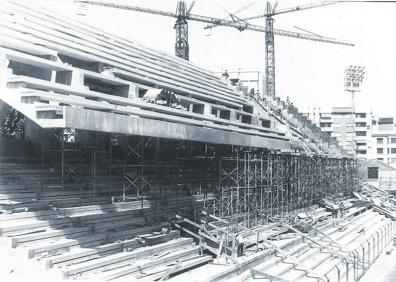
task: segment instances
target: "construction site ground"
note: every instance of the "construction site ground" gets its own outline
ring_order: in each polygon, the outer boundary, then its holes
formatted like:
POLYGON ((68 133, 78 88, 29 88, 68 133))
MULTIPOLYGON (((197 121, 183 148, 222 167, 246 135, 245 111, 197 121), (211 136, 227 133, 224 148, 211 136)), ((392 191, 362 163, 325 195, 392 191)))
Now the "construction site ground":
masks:
MULTIPOLYGON (((169 194, 166 203, 162 201, 158 211, 151 206, 149 201, 112 202, 104 190, 93 199, 90 194, 75 201, 76 186, 70 181, 68 191, 62 191, 64 198, 59 198, 59 187, 53 183, 57 178, 39 170, 35 164, 1 163, 1 183, 0 246, 2 255, 0 261, 0 280, 41 281, 57 281, 68 279, 103 281, 152 281, 159 280, 186 281, 245 281, 265 278, 269 281, 354 281, 363 277, 364 281, 386 281, 396 267, 392 263, 396 252, 391 252, 395 230, 392 214, 376 208, 365 195, 375 195, 376 188, 367 185, 365 192, 356 192, 357 196, 367 199, 344 199, 345 211, 335 217, 331 210, 331 201, 327 200, 320 206, 311 207, 298 215, 300 222, 289 220, 297 215, 292 213, 283 217, 273 217, 272 222, 248 228, 240 226, 245 240, 246 249, 243 257, 235 257, 236 246, 225 240, 224 233, 216 233, 186 216, 175 215, 177 211, 192 209, 191 201, 173 201, 169 194), (192 228, 194 224, 203 228, 197 231, 192 228), (302 224, 309 218, 308 224, 302 224), (385 265, 388 272, 383 272, 385 265)), ((216 226, 213 220, 207 226, 216 226)), ((199 212, 199 202, 195 208, 199 212)))

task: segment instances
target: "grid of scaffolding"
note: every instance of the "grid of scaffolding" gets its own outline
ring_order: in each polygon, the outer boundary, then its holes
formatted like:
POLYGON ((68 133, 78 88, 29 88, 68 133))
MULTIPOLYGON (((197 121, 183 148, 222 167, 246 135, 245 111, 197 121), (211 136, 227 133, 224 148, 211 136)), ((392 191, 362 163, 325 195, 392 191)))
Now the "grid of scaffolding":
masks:
POLYGON ((344 199, 362 186, 359 180, 359 165, 356 159, 271 151, 249 147, 238 147, 137 136, 118 136, 104 133, 77 131, 71 129, 43 131, 48 142, 42 145, 42 169, 58 176, 61 192, 58 197, 62 198, 71 182, 78 183, 81 192, 80 199, 88 196, 92 202, 97 201, 104 192, 111 201, 134 201, 139 202, 143 211, 146 201, 154 200, 155 205, 166 204, 169 197, 175 200, 175 213, 184 214, 180 209, 184 205, 187 198, 192 199, 190 212, 196 214, 195 205, 206 212, 227 221, 238 229, 244 227, 248 228, 284 218, 300 210, 309 208, 320 203, 321 199, 330 198, 344 199))

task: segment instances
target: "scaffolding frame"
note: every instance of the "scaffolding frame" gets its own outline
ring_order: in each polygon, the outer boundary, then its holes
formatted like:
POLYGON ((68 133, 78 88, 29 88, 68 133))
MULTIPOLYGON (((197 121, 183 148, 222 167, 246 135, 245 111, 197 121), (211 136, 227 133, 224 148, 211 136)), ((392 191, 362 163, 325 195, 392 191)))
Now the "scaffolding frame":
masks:
POLYGON ((167 205, 168 195, 172 196, 177 213, 179 208, 179 197, 191 196, 202 199, 203 209, 213 215, 226 220, 237 228, 248 228, 269 222, 269 218, 282 219, 297 209, 308 209, 327 197, 341 198, 349 195, 360 187, 358 175, 358 164, 355 159, 293 153, 285 153, 249 147, 230 146, 210 144, 188 141, 164 139, 144 136, 113 135, 109 133, 88 132, 85 145, 79 143, 78 135, 82 132, 71 129, 55 129, 44 132, 52 137, 52 143, 59 147, 42 145, 42 169, 48 168, 59 175, 61 189, 60 198, 63 198, 66 177, 72 174, 79 178, 81 195, 83 195, 83 185, 88 193, 92 193, 92 201, 96 202, 100 177, 105 177, 104 183, 100 183, 101 189, 112 196, 110 202, 114 202, 115 194, 120 201, 140 201, 143 210, 145 200, 154 200, 156 207, 160 202, 167 205), (56 151, 59 156, 54 158, 57 163, 56 167, 45 163, 45 156, 56 151), (74 163, 75 167, 66 161, 72 151, 80 159, 74 163), (68 148, 71 137, 78 140, 72 149, 68 148))
POLYGON ((341 199, 349 196, 361 186, 358 180, 358 165, 356 159, 346 158, 334 158, 326 156, 312 156, 288 153, 272 152, 250 148, 238 148, 232 157, 223 157, 219 159, 219 184, 214 190, 213 194, 205 199, 210 203, 204 204, 208 212, 235 225, 236 233, 241 228, 249 228, 270 222, 270 218, 281 220, 289 216, 291 212, 301 209, 309 209, 320 203, 323 198, 341 199))

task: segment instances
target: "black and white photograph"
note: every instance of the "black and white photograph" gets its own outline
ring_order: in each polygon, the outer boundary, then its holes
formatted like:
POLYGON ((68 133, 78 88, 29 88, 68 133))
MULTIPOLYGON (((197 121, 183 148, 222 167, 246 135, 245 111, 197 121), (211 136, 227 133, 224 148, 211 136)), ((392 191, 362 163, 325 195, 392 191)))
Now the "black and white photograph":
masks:
POLYGON ((396 282, 396 8, 396 1, 364 0, 60 0, 0 0, 0 281, 41 282, 91 281, 138 282, 160 281, 191 282, 250 281, 281 282, 396 282))

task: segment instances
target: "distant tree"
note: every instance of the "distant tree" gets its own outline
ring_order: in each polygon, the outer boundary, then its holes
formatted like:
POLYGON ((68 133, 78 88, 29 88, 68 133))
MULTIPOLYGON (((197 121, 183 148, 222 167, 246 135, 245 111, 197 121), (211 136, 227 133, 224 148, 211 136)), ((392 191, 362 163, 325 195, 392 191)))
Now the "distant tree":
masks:
POLYGON ((11 107, 8 112, 6 116, 2 122, 0 126, 0 132, 2 136, 11 137, 19 137, 24 135, 24 123, 25 119, 24 115, 19 112, 15 109, 11 107))

